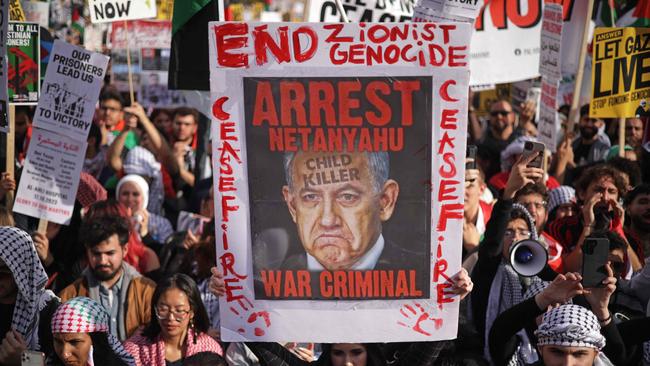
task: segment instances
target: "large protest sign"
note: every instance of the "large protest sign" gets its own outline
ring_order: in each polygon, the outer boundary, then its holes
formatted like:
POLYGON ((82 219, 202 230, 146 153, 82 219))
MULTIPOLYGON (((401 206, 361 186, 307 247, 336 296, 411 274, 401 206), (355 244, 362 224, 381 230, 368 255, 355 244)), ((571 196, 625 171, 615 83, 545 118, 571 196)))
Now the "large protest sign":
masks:
POLYGON ((547 148, 552 152, 555 152, 557 148, 557 142, 558 130, 560 125, 559 114, 557 111, 557 97, 559 84, 559 80, 549 80, 543 77, 541 88, 541 95, 540 99, 537 125, 538 129, 538 141, 544 143, 547 148))
POLYGON ((563 26, 562 13, 563 10, 561 4, 546 4, 543 11, 542 29, 541 33, 540 48, 541 46, 539 71, 542 76, 548 77, 554 80, 558 80, 562 78, 561 63, 562 30, 563 26))
POLYGON ((7 36, 9 17, 8 13, 9 3, 7 0, 0 0, 0 12, 1 10, 0 19, 0 132, 9 133, 8 108, 9 99, 8 92, 8 74, 7 51, 7 36))
MULTIPOLYGON (((413 8, 415 4, 415 0, 342 0, 346 15, 351 22, 401 22, 410 20, 413 14, 413 8)), ((312 22, 335 22, 342 21, 341 15, 338 10, 335 0, 309 0, 308 16, 308 20, 312 22)))
POLYGON ((79 142, 58 134, 35 128, 29 146, 13 210, 19 213, 65 225, 69 223, 74 207, 75 199, 87 145, 85 141, 79 142))
POLYGON ((49 25, 49 20, 50 6, 49 2, 44 2, 28 0, 21 0, 21 5, 25 14, 25 21, 30 22, 38 23, 42 27, 47 28, 49 25))
POLYGON ((43 92, 34 116, 33 126, 64 134, 81 141, 85 141, 89 131, 96 104, 106 71, 109 58, 101 54, 88 51, 82 48, 57 40, 55 40, 43 85, 43 92))
POLYGON ((100 23, 113 22, 121 20, 132 20, 139 19, 156 18, 156 1, 152 0, 89 0, 88 4, 92 23, 100 23))
POLYGON ((8 93, 10 103, 21 104, 35 104, 38 102, 40 87, 40 45, 39 28, 38 24, 32 23, 19 23, 9 22, 7 34, 8 78, 8 93))
POLYGON ((460 269, 462 218, 468 80, 468 48, 471 31, 469 24, 357 23, 210 23, 209 27, 210 41, 211 90, 213 102, 213 159, 215 166, 215 212, 218 262, 225 276, 226 294, 221 300, 222 339, 233 341, 256 340, 297 340, 319 342, 363 342, 433 340, 456 338, 459 298, 448 296, 449 278, 460 269))
POLYGON ((650 54, 650 28, 597 28, 594 37, 592 73, 592 99, 590 105, 590 117, 625 117, 646 116, 650 115, 647 109, 647 101, 650 97, 650 69, 647 65, 650 54))

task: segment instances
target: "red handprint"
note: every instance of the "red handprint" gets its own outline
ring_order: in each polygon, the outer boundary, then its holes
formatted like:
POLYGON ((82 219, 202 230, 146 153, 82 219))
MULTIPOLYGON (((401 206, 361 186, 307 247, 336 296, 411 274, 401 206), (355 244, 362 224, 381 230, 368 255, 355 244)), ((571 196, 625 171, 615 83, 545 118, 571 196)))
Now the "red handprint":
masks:
POLYGON ((410 325, 400 321, 396 322, 400 325, 411 329, 426 336, 431 336, 431 333, 423 329, 423 325, 430 322, 433 323, 433 327, 437 330, 441 328, 443 323, 443 319, 431 317, 428 311, 426 311, 422 305, 418 303, 413 303, 413 305, 407 304, 400 309, 400 313, 411 323, 415 320, 415 323, 410 325))

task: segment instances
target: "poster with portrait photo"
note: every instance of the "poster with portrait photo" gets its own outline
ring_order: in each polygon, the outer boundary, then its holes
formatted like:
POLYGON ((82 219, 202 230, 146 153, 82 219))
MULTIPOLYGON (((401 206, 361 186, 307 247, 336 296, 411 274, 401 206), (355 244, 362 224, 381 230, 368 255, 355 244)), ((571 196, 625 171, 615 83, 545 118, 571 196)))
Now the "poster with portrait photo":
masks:
POLYGON ((254 254, 255 292, 256 299, 297 300, 404 299, 429 297, 430 261, 430 188, 427 184, 431 174, 429 142, 431 138, 431 124, 425 122, 431 114, 432 77, 349 77, 243 78, 247 155, 256 157, 248 162, 252 248, 254 254))
POLYGON ((224 276, 226 294, 220 298, 222 339, 229 341, 382 342, 430 341, 456 338, 460 299, 451 292, 451 278, 460 270, 462 245, 463 191, 467 100, 469 81, 469 42, 472 30, 468 24, 400 23, 279 23, 210 22, 210 44, 212 139, 217 266, 224 276))

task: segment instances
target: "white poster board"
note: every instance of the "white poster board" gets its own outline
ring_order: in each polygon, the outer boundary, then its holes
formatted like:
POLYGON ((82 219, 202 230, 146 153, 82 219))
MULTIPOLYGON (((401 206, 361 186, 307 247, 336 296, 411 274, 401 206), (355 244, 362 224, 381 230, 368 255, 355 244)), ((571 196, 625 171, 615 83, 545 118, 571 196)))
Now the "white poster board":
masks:
MULTIPOLYGON (((413 14, 413 8, 416 0, 342 0, 345 11, 348 18, 351 22, 401 22, 410 20, 413 14)), ((336 4, 335 0, 309 0, 308 17, 308 21, 313 22, 338 22, 342 20, 336 4)))
POLYGON ((92 23, 100 23, 113 22, 123 20, 129 20, 153 18, 157 17, 156 6, 156 1, 152 0, 89 0, 88 4, 92 23))
POLYGON ((69 224, 73 211, 80 175, 83 165, 87 145, 85 141, 79 142, 62 135, 34 128, 16 197, 13 210, 19 213, 64 225, 69 224))
POLYGON ((557 139, 560 122, 557 104, 557 99, 559 84, 559 80, 549 80, 543 77, 541 87, 541 96, 539 105, 538 122, 538 141, 544 143, 547 149, 555 153, 557 149, 557 139))
POLYGON ((449 279, 460 269, 466 124, 461 122, 467 110, 468 50, 471 28, 468 24, 358 23, 255 23, 213 22, 209 24, 215 194, 215 212, 218 265, 225 275, 226 295, 220 298, 222 340, 235 341, 380 342, 431 341, 457 337, 459 298, 448 295, 449 279), (308 234, 310 209, 323 203, 339 212, 322 216, 319 233, 308 234), (358 167, 374 160, 373 176, 387 178, 373 186, 367 169, 358 167), (325 228, 332 217, 346 221, 345 229, 325 228), (355 209, 369 221, 340 216, 355 209), (283 159, 290 159, 286 173, 283 159))
POLYGON ((561 67, 562 59, 561 55, 563 22, 562 19, 562 6, 559 4, 547 4, 544 9, 543 14, 542 27, 540 43, 541 46, 539 71, 541 75, 556 80, 561 79, 562 75, 561 67))
POLYGON ((75 46, 55 39, 44 81, 41 89, 42 93, 34 117, 33 126, 64 134, 80 141, 85 141, 89 131, 96 104, 107 68, 109 57, 75 46))

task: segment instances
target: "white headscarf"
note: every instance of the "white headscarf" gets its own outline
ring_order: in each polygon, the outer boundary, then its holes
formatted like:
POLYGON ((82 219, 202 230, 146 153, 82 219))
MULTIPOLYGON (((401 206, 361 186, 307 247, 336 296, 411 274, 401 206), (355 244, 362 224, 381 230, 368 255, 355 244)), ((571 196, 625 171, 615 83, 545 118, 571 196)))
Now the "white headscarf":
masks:
POLYGON ((119 201, 120 190, 122 186, 126 183, 132 183, 136 185, 139 189, 143 198, 142 207, 139 209, 147 208, 149 196, 149 186, 145 179, 138 175, 134 174, 130 174, 125 176, 118 182, 116 190, 116 194, 119 201))

